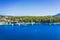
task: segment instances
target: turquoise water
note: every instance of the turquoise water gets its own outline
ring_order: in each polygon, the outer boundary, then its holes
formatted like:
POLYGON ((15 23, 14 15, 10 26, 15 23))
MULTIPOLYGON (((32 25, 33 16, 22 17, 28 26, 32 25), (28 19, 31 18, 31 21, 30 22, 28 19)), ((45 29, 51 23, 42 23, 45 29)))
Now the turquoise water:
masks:
POLYGON ((30 25, 32 24, 26 25, 19 25, 15 24, 17 25, 0 25, 0 40, 60 40, 60 24, 38 24, 30 25))

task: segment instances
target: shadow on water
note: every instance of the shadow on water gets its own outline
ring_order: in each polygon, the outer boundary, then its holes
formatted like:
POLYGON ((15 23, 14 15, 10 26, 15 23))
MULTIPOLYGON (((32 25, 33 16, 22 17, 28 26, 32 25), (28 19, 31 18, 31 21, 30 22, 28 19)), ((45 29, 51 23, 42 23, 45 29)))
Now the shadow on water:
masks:
POLYGON ((33 24, 35 25, 28 24, 30 25, 0 25, 0 40, 60 40, 60 24, 33 24))

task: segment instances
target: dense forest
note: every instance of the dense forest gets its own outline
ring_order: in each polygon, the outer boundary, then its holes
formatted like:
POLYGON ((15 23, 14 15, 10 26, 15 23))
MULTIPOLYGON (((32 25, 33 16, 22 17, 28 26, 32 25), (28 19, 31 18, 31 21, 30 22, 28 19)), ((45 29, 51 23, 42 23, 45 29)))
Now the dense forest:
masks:
MULTIPOLYGON (((32 23, 30 22, 41 23, 60 23, 60 17, 56 16, 7 16, 6 21, 7 22, 9 21, 7 20, 14 21, 15 21, 19 23, 21 22, 25 22, 25 23, 29 22, 32 23)), ((0 18, 3 18, 5 16, 0 16, 0 18)), ((4 19, 3 21, 5 21, 4 19)))

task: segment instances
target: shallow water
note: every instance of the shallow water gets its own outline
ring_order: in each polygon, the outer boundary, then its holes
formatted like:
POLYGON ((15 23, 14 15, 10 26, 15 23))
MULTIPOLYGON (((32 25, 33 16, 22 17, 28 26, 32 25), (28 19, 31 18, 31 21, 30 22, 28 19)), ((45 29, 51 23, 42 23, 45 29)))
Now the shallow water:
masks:
POLYGON ((28 24, 30 25, 0 25, 0 40, 60 40, 60 24, 33 24, 35 25, 28 24))

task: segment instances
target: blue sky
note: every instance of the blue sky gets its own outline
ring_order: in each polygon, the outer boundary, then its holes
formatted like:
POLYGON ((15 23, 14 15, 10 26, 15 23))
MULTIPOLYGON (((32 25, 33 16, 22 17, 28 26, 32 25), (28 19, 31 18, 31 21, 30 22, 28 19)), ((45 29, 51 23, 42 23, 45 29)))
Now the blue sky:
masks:
POLYGON ((54 15, 58 13, 60 13, 60 0, 0 0, 0 15, 7 15, 20 16, 41 16, 50 15, 54 15))

